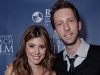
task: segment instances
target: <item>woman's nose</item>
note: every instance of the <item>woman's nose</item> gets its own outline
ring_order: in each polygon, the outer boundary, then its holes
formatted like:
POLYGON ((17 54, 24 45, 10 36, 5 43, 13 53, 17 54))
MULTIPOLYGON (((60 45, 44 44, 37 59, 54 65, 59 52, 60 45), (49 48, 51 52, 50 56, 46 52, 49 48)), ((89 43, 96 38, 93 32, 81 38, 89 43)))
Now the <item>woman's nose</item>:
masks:
POLYGON ((39 54, 39 48, 36 48, 35 50, 35 54, 39 54))

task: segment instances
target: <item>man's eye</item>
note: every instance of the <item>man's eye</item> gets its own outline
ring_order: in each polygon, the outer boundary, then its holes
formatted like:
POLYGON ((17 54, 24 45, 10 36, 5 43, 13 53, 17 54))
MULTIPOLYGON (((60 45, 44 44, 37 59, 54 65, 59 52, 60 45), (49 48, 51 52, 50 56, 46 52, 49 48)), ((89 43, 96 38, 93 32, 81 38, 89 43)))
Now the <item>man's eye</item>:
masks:
POLYGON ((62 23, 58 23, 57 26, 62 25, 62 23))
POLYGON ((61 25, 61 23, 57 24, 60 25, 61 25))
POLYGON ((73 22, 75 20, 70 20, 70 22, 73 22))

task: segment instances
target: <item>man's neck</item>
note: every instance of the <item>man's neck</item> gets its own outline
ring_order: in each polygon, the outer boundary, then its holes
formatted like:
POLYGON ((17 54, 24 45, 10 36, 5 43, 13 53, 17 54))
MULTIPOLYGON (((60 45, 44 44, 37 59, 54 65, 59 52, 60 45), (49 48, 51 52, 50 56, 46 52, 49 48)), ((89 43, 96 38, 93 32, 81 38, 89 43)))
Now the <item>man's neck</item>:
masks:
POLYGON ((79 37, 75 44, 71 45, 67 45, 65 46, 68 54, 71 56, 75 55, 75 54, 80 46, 81 42, 82 42, 80 38, 79 37))

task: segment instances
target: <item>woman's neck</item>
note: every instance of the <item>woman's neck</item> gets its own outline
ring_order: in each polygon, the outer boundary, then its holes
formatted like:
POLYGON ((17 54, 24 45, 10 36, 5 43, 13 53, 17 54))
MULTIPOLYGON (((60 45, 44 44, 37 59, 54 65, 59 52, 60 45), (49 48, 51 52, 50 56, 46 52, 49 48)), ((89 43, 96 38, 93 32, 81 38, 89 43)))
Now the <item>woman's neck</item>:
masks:
POLYGON ((33 65, 35 66, 31 66, 33 75, 41 75, 44 71, 44 69, 42 65, 33 65))

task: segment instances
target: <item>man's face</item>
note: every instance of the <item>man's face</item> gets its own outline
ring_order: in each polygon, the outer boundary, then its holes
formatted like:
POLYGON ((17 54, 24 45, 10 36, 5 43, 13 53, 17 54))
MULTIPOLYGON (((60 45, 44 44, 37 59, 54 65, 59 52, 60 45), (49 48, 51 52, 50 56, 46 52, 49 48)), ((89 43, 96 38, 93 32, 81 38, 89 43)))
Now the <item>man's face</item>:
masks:
POLYGON ((77 41, 78 37, 79 31, 81 28, 81 22, 78 22, 75 16, 74 15, 73 11, 69 8, 65 8, 63 9, 59 9, 59 10, 55 12, 54 17, 55 31, 54 29, 56 36, 57 34, 60 38, 64 43, 64 44, 68 45, 72 45, 73 44, 77 41))

